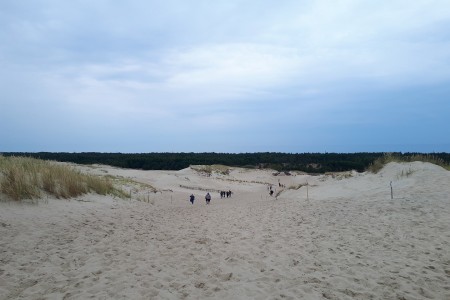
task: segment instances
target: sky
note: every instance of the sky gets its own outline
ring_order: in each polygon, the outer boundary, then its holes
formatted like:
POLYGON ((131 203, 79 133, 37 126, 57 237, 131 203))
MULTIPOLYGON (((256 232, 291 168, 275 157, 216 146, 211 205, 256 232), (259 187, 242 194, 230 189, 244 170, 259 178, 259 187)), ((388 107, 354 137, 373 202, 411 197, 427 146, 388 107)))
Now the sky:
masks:
POLYGON ((134 153, 157 152, 208 152, 231 153, 258 152, 450 152, 450 1, 446 0, 333 0, 297 0, 293 1, 243 0, 140 0, 118 1, 109 0, 37 1, 1 0, 0 5, 0 152, 111 152, 134 153))

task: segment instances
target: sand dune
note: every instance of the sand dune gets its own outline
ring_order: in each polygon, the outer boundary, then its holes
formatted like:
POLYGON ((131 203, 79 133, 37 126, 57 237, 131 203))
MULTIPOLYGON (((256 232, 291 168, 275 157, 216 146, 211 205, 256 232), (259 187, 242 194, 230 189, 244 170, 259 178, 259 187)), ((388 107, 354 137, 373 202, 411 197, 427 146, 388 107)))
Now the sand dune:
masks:
POLYGON ((134 192, 148 196, 150 203, 90 195, 71 200, 42 199, 38 205, 10 203, 0 203, 0 299, 315 299, 450 299, 450 172, 429 163, 414 162, 405 164, 390 163, 378 174, 348 172, 343 174, 313 176, 298 174, 274 176, 271 170, 232 169, 228 175, 214 173, 210 176, 190 168, 179 171, 139 171, 100 166, 91 167, 77 166, 87 172, 128 178, 153 186, 157 193, 143 189, 134 192), (210 205, 205 205, 204 194, 208 191, 232 190, 232 198, 221 199, 216 191, 210 205), (268 184, 273 184, 277 198, 268 196, 268 184), (188 202, 191 192, 197 197, 193 206, 188 202), (391 200, 390 184, 391 180, 395 197, 391 200), (280 189, 279 182, 287 187, 280 189))

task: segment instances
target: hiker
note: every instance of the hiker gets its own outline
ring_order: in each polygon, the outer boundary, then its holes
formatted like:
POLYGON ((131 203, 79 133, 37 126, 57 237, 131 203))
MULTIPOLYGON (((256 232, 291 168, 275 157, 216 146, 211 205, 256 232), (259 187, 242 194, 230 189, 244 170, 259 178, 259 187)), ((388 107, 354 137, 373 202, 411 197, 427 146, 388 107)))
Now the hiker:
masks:
POLYGON ((191 204, 194 204, 195 197, 192 193, 190 196, 190 200, 191 204))
POLYGON ((208 192, 205 197, 206 203, 207 204, 209 204, 211 199, 211 195, 208 193, 210 192, 208 192))

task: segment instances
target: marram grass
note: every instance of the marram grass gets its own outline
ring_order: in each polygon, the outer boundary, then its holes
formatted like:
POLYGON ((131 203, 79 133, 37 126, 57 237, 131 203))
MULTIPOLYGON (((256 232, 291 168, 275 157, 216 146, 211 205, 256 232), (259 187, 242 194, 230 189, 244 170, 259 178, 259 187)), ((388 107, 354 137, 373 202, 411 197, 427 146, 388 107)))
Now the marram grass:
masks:
POLYGON ((71 167, 37 159, 25 157, 6 157, 0 156, 0 192, 15 200, 32 199, 41 198, 43 193, 59 198, 70 198, 82 195, 91 192, 103 195, 110 194, 120 196, 126 195, 122 190, 115 188, 111 181, 107 178, 100 177, 84 174, 71 167))
POLYGON ((431 155, 415 154, 417 155, 402 156, 396 155, 389 153, 387 153, 374 161, 368 168, 368 172, 369 171, 373 173, 377 173, 387 164, 391 162, 408 162, 419 161, 432 163, 442 167, 450 171, 450 166, 442 159, 438 157, 431 155))

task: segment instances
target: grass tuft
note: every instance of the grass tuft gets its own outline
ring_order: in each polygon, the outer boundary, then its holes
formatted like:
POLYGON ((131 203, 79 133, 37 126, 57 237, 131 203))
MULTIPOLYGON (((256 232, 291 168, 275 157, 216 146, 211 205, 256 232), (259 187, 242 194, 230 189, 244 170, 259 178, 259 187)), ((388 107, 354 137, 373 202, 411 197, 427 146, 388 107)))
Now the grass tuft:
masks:
POLYGON ((76 197, 91 192, 103 195, 110 194, 120 196, 124 194, 124 192, 116 188, 109 179, 83 174, 73 168, 64 165, 60 165, 37 159, 26 157, 6 157, 0 156, 0 192, 17 201, 24 199, 33 199, 41 197, 41 193, 44 192, 57 198, 69 198, 76 197))

